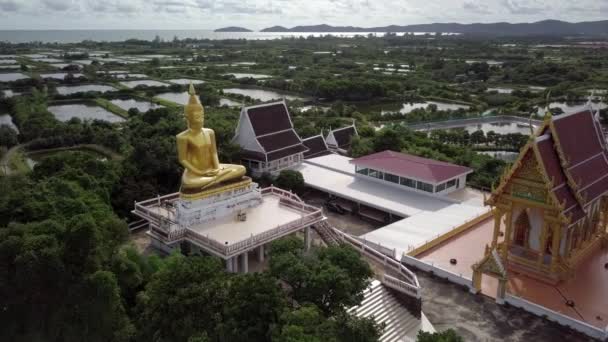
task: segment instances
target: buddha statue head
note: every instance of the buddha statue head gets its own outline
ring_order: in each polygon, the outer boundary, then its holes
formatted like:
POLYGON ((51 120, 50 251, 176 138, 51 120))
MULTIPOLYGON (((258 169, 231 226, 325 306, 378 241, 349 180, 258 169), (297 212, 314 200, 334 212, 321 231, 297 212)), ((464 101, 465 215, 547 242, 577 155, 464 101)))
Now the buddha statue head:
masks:
POLYGON ((204 109, 195 91, 194 86, 191 82, 188 92, 190 96, 188 102, 184 107, 184 111, 188 126, 192 130, 201 130, 204 126, 204 109))

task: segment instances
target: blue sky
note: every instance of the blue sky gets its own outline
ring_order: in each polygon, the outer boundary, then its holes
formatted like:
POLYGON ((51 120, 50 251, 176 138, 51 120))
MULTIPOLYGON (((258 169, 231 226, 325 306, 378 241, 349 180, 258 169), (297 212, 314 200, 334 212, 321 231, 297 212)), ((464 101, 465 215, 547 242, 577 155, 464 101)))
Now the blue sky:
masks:
POLYGON ((488 0, 484 1, 466 0, 286 0, 0 0, 0 29, 212 29, 225 26, 244 26, 255 30, 274 25, 292 26, 327 23, 332 25, 381 26, 393 24, 400 25, 439 22, 528 22, 549 19, 572 21, 602 20, 608 18, 608 0, 552 0, 488 0))

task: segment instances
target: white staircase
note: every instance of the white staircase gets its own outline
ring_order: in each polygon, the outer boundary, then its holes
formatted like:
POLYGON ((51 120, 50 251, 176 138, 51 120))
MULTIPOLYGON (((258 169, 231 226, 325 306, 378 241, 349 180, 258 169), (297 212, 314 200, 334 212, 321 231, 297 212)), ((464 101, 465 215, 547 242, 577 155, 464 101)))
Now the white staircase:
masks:
POLYGON ((417 334, 421 327, 421 321, 412 315, 404 305, 392 294, 390 289, 383 285, 380 281, 374 280, 368 289, 365 290, 364 298, 360 305, 350 308, 349 312, 359 317, 369 317, 373 316, 375 321, 380 324, 385 323, 384 333, 379 340, 383 342, 405 342, 414 341, 417 334))

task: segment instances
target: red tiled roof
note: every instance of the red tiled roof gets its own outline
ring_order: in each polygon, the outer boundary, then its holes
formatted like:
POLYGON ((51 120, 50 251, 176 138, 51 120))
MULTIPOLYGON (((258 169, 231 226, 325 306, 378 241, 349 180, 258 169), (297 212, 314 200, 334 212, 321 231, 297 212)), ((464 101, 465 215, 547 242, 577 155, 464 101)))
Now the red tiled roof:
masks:
POLYGON ((287 109, 284 103, 281 102, 267 105, 257 106, 253 108, 247 108, 246 110, 253 128, 255 135, 258 136, 281 131, 292 128, 292 126, 287 109))
POLYGON ((581 112, 557 116, 552 119, 553 127, 552 133, 558 139, 554 138, 564 155, 561 161, 562 166, 575 184, 576 188, 571 190, 577 192, 583 200, 582 207, 587 205, 608 191, 608 181, 602 181, 604 177, 608 176, 608 153, 604 139, 601 133, 601 127, 594 117, 591 111, 587 110, 581 112))
POLYGON ((571 217, 571 224, 575 223, 587 215, 586 210, 589 204, 608 192, 608 156, 604 139, 601 133, 601 128, 589 110, 581 112, 557 116, 552 118, 552 129, 543 130, 543 134, 536 139, 535 143, 540 155, 540 162, 546 173, 553 182, 553 192, 559 202, 565 206, 565 214, 571 217), (558 154, 559 149, 564 155, 558 154))
MULTIPOLYGON (((563 171, 556 151, 554 148, 554 142, 550 134, 546 134, 536 139, 536 144, 541 158, 540 163, 546 172, 553 181, 553 193, 560 204, 564 204, 565 214, 572 213, 573 215, 573 219, 580 220, 580 214, 584 215, 584 211, 576 199, 572 190, 567 183, 567 178, 563 171)), ((530 149, 528 153, 534 153, 530 149)))
POLYGON ((427 181, 433 183, 440 183, 473 171, 470 168, 445 162, 424 158, 402 153, 387 150, 385 151, 369 155, 352 160, 351 163, 360 166, 381 170, 401 176, 414 178, 418 180, 427 181))
POLYGON ((577 113, 560 115, 553 118, 553 125, 555 129, 554 135, 556 133, 561 148, 569 162, 568 165, 570 167, 595 155, 603 150, 602 145, 598 136, 593 115, 589 110, 577 113))

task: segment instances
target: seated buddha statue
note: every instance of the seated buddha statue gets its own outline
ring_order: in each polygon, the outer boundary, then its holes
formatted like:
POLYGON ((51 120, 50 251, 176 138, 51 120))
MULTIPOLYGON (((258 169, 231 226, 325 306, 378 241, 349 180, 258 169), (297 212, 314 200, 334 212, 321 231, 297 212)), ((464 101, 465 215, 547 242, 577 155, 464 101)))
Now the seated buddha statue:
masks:
POLYGON ((190 97, 188 102, 185 107, 185 115, 188 125, 188 129, 176 136, 179 162, 185 168, 181 182, 181 191, 189 193, 197 193, 226 181, 238 181, 245 175, 246 171, 245 167, 240 165, 220 164, 219 162, 214 131, 208 128, 204 128, 204 109, 195 93, 192 83, 189 90, 190 97))

